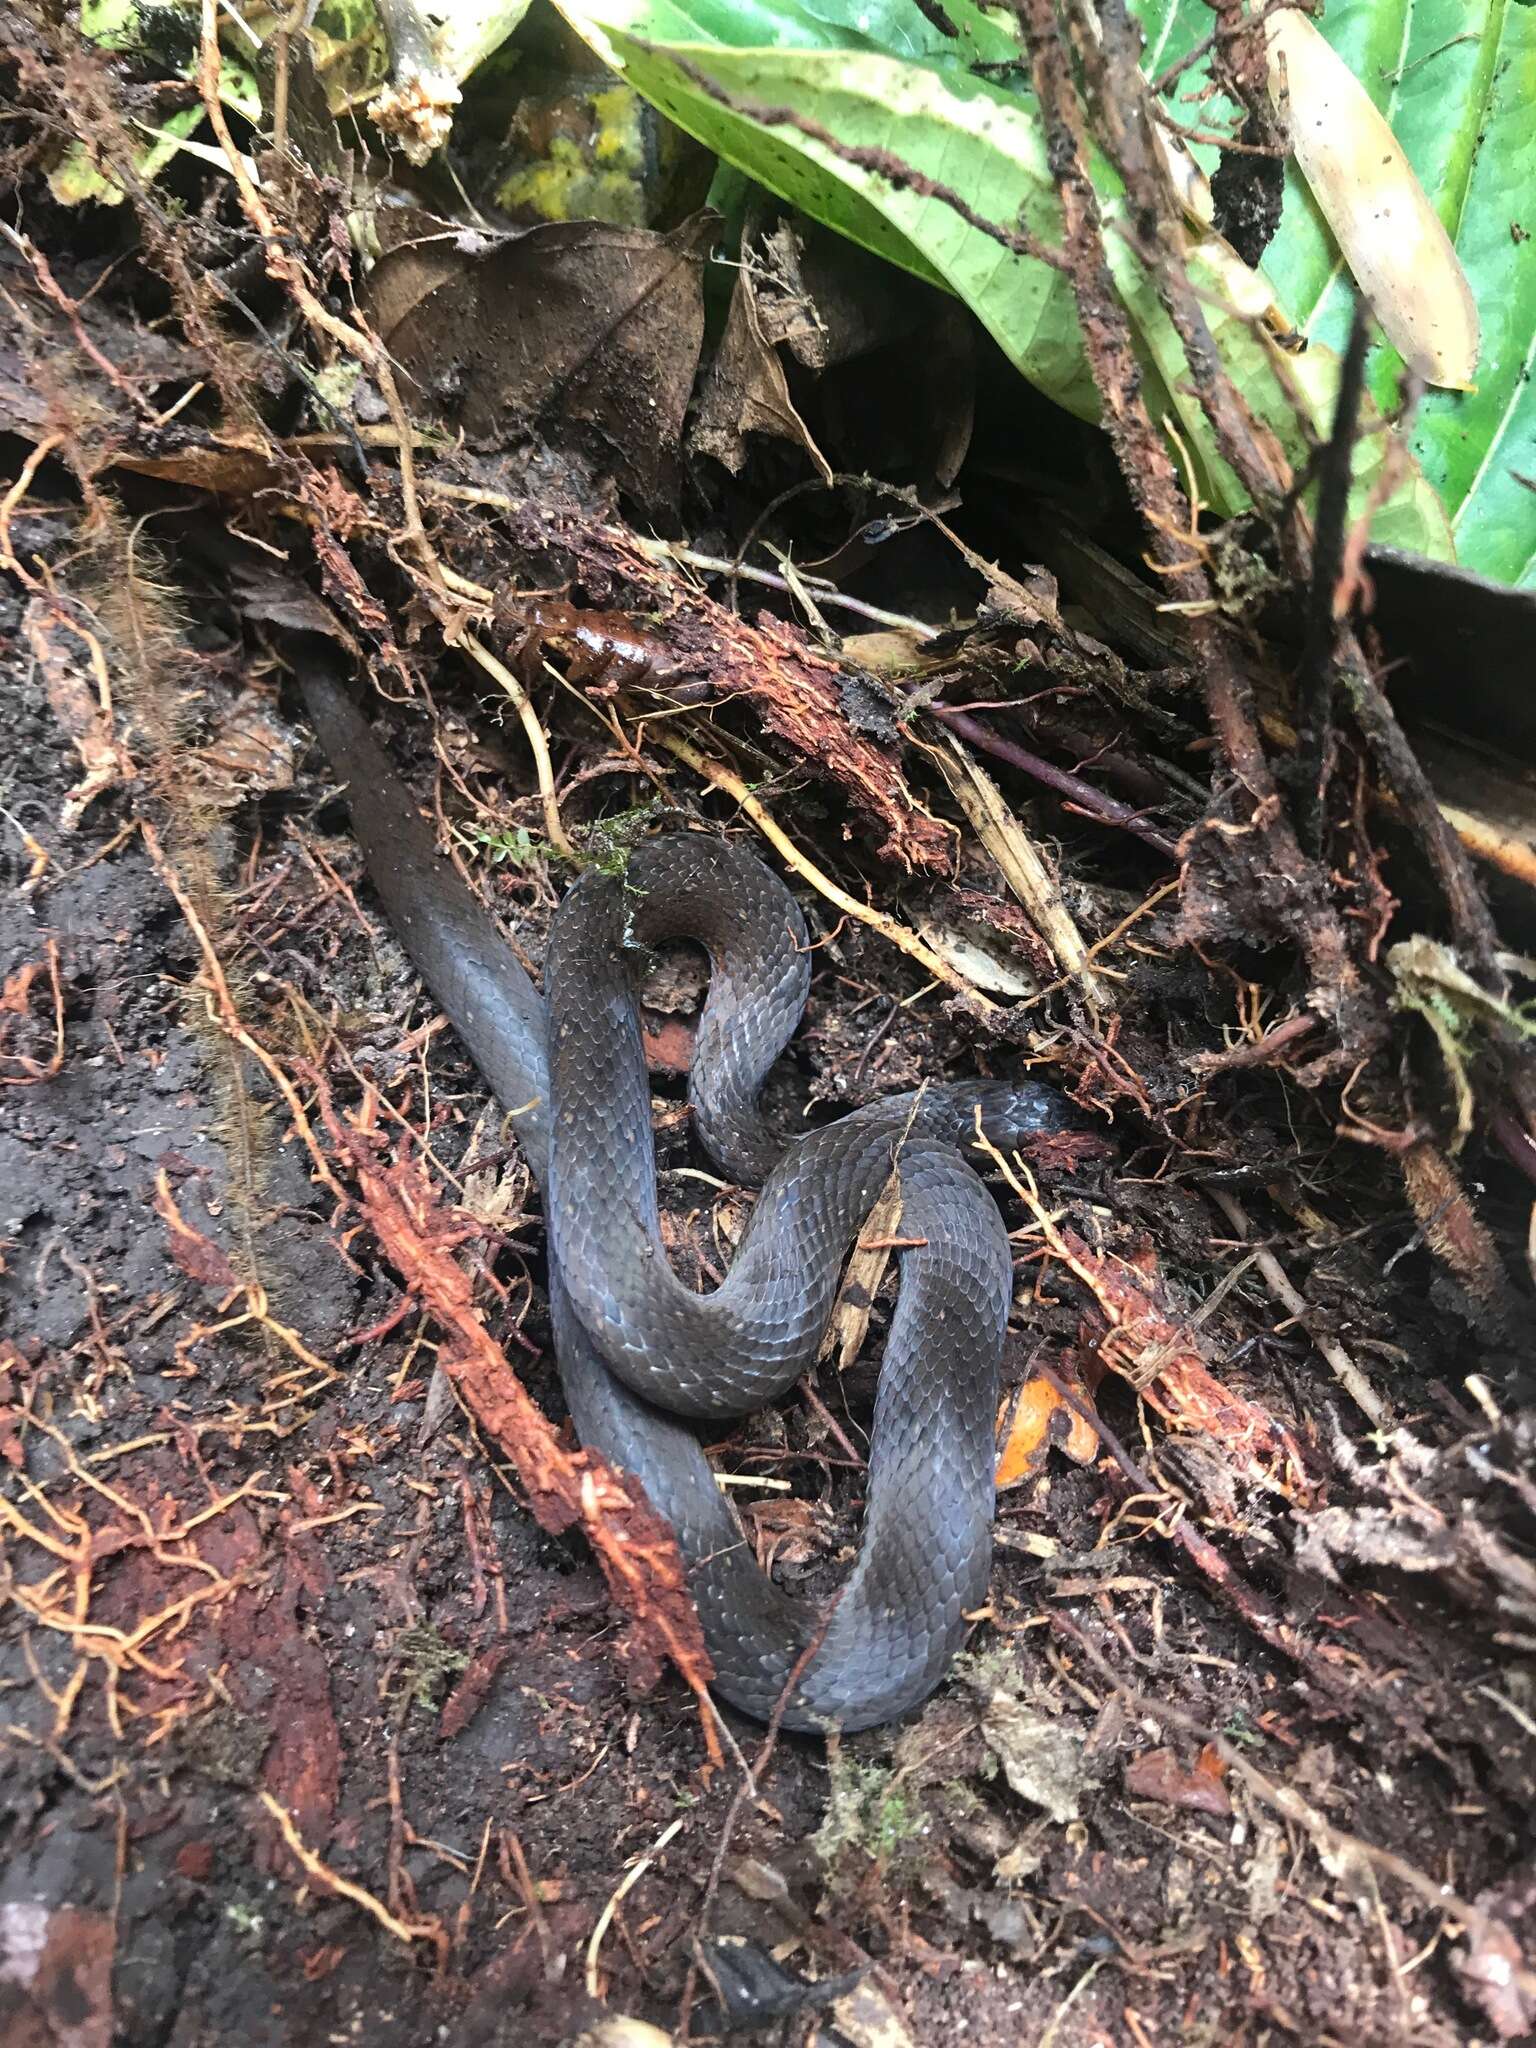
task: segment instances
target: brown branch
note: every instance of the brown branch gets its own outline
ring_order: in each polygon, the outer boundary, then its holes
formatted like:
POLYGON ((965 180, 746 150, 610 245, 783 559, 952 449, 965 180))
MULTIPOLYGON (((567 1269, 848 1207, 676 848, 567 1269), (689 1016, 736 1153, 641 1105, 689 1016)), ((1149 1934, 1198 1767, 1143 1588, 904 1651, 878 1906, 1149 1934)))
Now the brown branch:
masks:
POLYGON ((1097 200, 1087 174, 1082 107, 1072 78, 1053 0, 1014 0, 1031 56, 1034 81, 1045 123, 1048 154, 1064 213, 1065 247, 1087 353, 1103 405, 1103 414, 1127 487, 1149 530, 1151 557, 1185 612, 1186 627, 1206 689, 1209 714, 1226 759, 1251 804, 1247 826, 1260 840, 1251 871, 1270 915, 1302 945, 1313 985, 1312 1005, 1329 1018, 1342 1042, 1335 1063, 1366 1058, 1385 1036, 1385 1019, 1364 989, 1340 918, 1328 898, 1324 876, 1304 857, 1283 812, 1276 780, 1262 744, 1249 680, 1238 665, 1227 629, 1214 612, 1215 596, 1197 545, 1193 513, 1174 471, 1171 457, 1147 410, 1130 327, 1107 263, 1097 200))
POLYGON ((387 1259, 448 1335, 439 1360, 468 1407, 518 1472, 536 1521, 554 1534, 580 1523, 618 1606, 630 1617, 636 1645, 653 1666, 670 1660, 697 1695, 710 1761, 721 1761, 708 1683, 713 1672, 673 1531, 653 1509, 638 1483, 590 1451, 567 1452, 488 1329, 474 1297, 474 1277, 453 1256, 453 1227, 423 1171, 408 1159, 384 1167, 374 1137, 366 1128, 337 1116, 322 1076, 315 1079, 326 1129, 355 1172, 364 1213, 387 1259))
POLYGON ((1170 860, 1177 859, 1177 844, 1139 812, 1073 774, 998 734, 962 710, 936 702, 925 707, 928 713, 979 749, 1006 763, 1052 790, 1097 821, 1126 830, 1170 860))
MULTIPOLYGON (((1192 382, 1223 456, 1270 525, 1280 531, 1291 480, 1288 466, 1271 438, 1261 429, 1228 374, 1183 261, 1184 229, 1169 200, 1152 125, 1152 102, 1139 69, 1140 32, 1121 0, 1103 0, 1098 13, 1103 39, 1087 33, 1076 39, 1087 87, 1099 118, 1097 136, 1124 182, 1131 224, 1144 265, 1184 349, 1192 382)), ((1081 14, 1084 0, 1071 0, 1081 14)))
POLYGON ((1339 579, 1345 556, 1349 497, 1370 327, 1363 300, 1357 297, 1342 369, 1331 436, 1322 454, 1305 641, 1297 685, 1299 739, 1294 789, 1298 816, 1298 834, 1304 848, 1315 858, 1321 852, 1326 820, 1326 783, 1329 772, 1339 620, 1339 579))

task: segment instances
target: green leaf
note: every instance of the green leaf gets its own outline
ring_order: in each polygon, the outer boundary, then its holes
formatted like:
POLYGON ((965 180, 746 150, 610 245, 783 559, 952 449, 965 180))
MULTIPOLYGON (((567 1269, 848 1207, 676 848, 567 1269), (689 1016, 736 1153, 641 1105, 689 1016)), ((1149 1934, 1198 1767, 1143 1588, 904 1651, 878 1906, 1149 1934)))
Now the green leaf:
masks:
MULTIPOLYGON (((192 32, 187 14, 163 6, 141 5, 139 0, 81 0, 80 29, 85 38, 113 51, 143 49, 150 55, 168 35, 185 47, 192 32)), ((110 205, 122 203, 123 189, 99 170, 82 143, 75 141, 49 176, 50 191, 60 204, 73 206, 89 202, 110 205)), ((135 171, 144 184, 151 183, 201 125, 206 111, 199 102, 169 114, 157 124, 136 123, 147 139, 134 152, 135 171)), ((254 125, 261 119, 260 92, 246 63, 221 52, 218 95, 224 104, 254 125)), ((195 49, 181 65, 181 75, 195 83, 199 61, 195 49)))
MULTIPOLYGON (((1332 0, 1317 25, 1387 119, 1455 245, 1478 304, 1483 340, 1475 392, 1431 391, 1420 402, 1408 443, 1447 510, 1461 564, 1495 580, 1536 588, 1536 494, 1524 479, 1536 477, 1536 8, 1513 0, 1332 0)), ((1282 306, 1309 341, 1338 349, 1349 331, 1352 283, 1330 231, 1300 174, 1290 166, 1282 224, 1262 263, 1282 306)), ((1130 0, 1147 36, 1149 75, 1191 48, 1211 24, 1205 0, 1130 0)), ((1202 62, 1174 86, 1170 111, 1193 125, 1222 129, 1233 111, 1229 102, 1195 100, 1210 75, 1202 62)), ((1369 388, 1383 411, 1397 405, 1402 363, 1395 350, 1378 342, 1368 365, 1369 388)))
MULTIPOLYGON (((983 219, 1009 231, 1023 226, 1045 248, 1061 246, 1060 213, 1035 103, 1017 70, 1020 48, 1011 31, 964 0, 947 0, 959 34, 946 37, 911 0, 879 0, 840 9, 834 0, 558 0, 576 31, 674 122, 805 213, 965 301, 1028 380, 1079 417, 1097 419, 1098 402, 1069 283, 1059 269, 1012 252, 945 202, 849 161, 815 135, 820 128, 844 146, 884 152, 924 178, 957 191, 983 219), (974 64, 1015 69, 977 76, 974 64)), ((1153 416, 1174 418, 1195 463, 1200 494, 1217 510, 1238 511, 1247 501, 1223 463, 1189 382, 1182 349, 1148 278, 1114 225, 1123 203, 1110 173, 1096 169, 1116 280, 1134 324, 1153 416)), ((1216 291, 1208 314, 1239 387, 1300 467, 1314 438, 1330 425, 1338 363, 1320 347, 1287 375, 1246 322, 1227 310, 1229 280, 1197 256, 1198 282, 1216 291)), ((1382 510, 1375 532, 1399 546, 1450 557, 1450 534, 1437 499, 1414 471, 1382 510)), ((1364 447, 1356 497, 1361 505, 1383 453, 1383 436, 1371 436, 1364 447)))
MULTIPOLYGON (((1082 351, 1071 290, 1059 271, 1019 259, 938 200, 898 190, 788 125, 765 126, 736 112, 733 105, 788 106, 851 145, 894 150, 915 170, 960 188, 977 212, 1012 230, 1022 220, 1043 238, 1059 240, 1058 214, 1038 123, 1024 102, 955 67, 952 79, 932 65, 907 64, 869 50, 859 25, 836 43, 832 24, 814 19, 797 0, 775 1, 772 23, 758 0, 738 8, 710 0, 596 0, 571 0, 562 10, 580 32, 670 118, 790 203, 927 281, 945 285, 968 302, 1033 381, 1073 412, 1095 418, 1097 399, 1082 351), (734 48, 710 38, 712 26, 760 34, 777 46, 734 48)), ((881 15, 901 15, 901 40, 946 42, 909 0, 885 0, 881 15)))

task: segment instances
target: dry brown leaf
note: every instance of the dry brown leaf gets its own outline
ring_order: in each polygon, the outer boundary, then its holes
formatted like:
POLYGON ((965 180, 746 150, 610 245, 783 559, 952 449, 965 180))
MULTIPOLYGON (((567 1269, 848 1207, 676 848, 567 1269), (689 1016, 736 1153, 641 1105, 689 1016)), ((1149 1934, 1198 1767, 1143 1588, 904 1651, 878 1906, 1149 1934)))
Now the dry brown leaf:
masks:
POLYGON ((1217 1749, 1208 1744, 1192 1770, 1185 1770, 1172 1749, 1162 1748, 1147 1752, 1127 1762, 1123 1775, 1127 1795, 1223 1818, 1232 1814, 1231 1800, 1223 1782, 1224 1767, 1217 1749))
POLYGON ((764 334, 758 308, 757 289, 750 263, 738 270, 726 326, 704 386, 690 440, 692 448, 721 462, 733 474, 739 473, 747 458, 746 435, 769 433, 802 447, 825 484, 832 486, 833 472, 794 405, 781 356, 764 334))
POLYGON ((714 215, 698 215, 667 234, 594 222, 551 222, 514 235, 479 236, 412 213, 404 223, 415 231, 386 251, 369 278, 369 310, 401 374, 410 381, 413 414, 434 410, 461 427, 472 441, 503 439, 509 429, 537 423, 599 453, 625 486, 650 509, 663 511, 676 499, 681 431, 703 337, 702 265, 716 225, 714 215))
POLYGON ((1002 1764, 1007 1783, 1018 1796, 1043 1809, 1054 1821, 1063 1826, 1077 1818, 1080 1799, 1088 1778, 1082 1738, 1058 1720, 1039 1715, 1008 1693, 996 1691, 985 1701, 980 1719, 983 1736, 1002 1764))

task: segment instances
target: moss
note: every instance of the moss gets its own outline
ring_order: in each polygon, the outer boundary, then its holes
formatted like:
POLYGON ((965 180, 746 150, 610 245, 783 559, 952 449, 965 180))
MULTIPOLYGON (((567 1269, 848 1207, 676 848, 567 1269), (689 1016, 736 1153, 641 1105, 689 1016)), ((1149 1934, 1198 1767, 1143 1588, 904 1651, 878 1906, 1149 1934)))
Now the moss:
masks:
POLYGON ((851 1848, 885 1871, 905 1846, 925 1831, 927 1815, 889 1765, 861 1762, 840 1752, 829 1756, 831 1782, 826 1815, 811 1841, 818 1859, 831 1867, 851 1848))
POLYGON ((588 866, 600 874, 616 879, 624 880, 636 842, 657 811, 659 802, 653 800, 594 823, 588 830, 583 851, 588 866))
POLYGON ((410 1625, 402 1632, 395 1645, 398 1664, 396 1678, 397 1696, 432 1713, 439 1707, 448 1680, 466 1667, 469 1661, 467 1654, 451 1647, 431 1624, 419 1622, 410 1625))

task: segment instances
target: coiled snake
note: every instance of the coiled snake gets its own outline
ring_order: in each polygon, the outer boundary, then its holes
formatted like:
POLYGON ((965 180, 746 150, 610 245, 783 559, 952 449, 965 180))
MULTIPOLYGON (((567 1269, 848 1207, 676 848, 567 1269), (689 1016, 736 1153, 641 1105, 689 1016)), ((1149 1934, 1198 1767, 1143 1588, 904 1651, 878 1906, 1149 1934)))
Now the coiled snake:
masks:
POLYGON ((815 1361, 849 1244, 899 1164, 905 1249, 874 1414, 864 1535, 860 1553, 783 1717, 788 1728, 857 1730, 897 1717, 929 1695, 963 1636, 966 1612, 984 1602, 990 1568, 996 1371, 1012 1292, 1009 1245, 996 1205, 963 1155, 977 1124, 999 1145, 1066 1122, 1060 1097, 1036 1083, 962 1082, 883 1100, 784 1146, 757 1112, 759 1085, 800 1021, 812 959, 802 915, 786 888, 750 854, 714 836, 675 830, 636 847, 622 879, 588 873, 564 897, 547 945, 542 998, 407 796, 360 712, 330 674, 310 666, 300 676, 306 707, 347 798, 370 877, 404 946, 515 1125, 546 1200, 552 1321, 563 1384, 580 1439, 637 1478, 678 1538, 722 1697, 765 1721, 825 1617, 763 1574, 686 1418, 734 1417, 778 1397, 815 1361), (637 971, 647 944, 680 936, 705 946, 713 969, 689 1081, 695 1124, 706 1149, 729 1175, 763 1188, 723 1285, 696 1295, 671 1272, 661 1238, 647 1071, 637 1010, 637 971))

